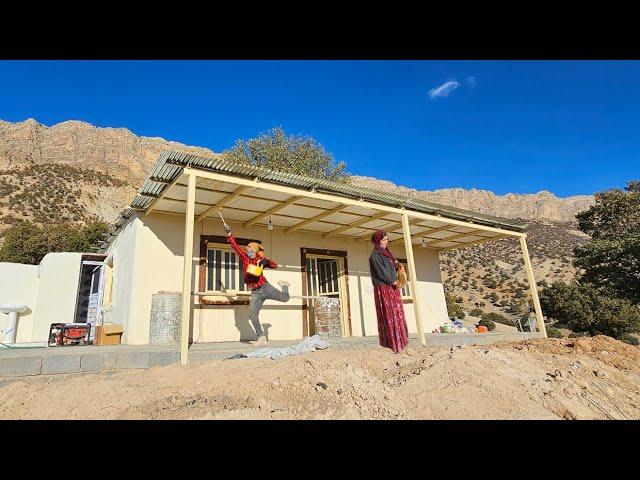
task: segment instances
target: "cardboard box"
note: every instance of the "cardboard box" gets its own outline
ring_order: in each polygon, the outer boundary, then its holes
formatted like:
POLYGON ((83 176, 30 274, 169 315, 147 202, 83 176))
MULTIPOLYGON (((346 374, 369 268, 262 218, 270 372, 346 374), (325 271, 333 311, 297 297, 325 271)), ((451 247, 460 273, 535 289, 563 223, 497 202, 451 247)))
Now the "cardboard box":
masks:
POLYGON ((94 339, 94 345, 116 345, 121 343, 121 337, 123 333, 123 326, 119 324, 106 324, 102 325, 96 326, 96 329, 94 339))

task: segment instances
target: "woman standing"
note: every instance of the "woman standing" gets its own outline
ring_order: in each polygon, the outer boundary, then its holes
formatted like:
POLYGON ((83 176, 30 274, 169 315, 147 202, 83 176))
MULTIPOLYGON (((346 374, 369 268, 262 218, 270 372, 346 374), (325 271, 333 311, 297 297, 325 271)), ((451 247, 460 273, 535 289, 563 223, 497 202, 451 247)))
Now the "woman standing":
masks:
POLYGON ((403 305, 398 287, 398 276, 397 272, 398 262, 388 248, 388 236, 384 230, 379 230, 370 237, 375 248, 369 257, 371 279, 374 287, 374 294, 380 342, 381 346, 390 348, 396 353, 401 351, 408 345, 408 331, 404 313, 403 305))

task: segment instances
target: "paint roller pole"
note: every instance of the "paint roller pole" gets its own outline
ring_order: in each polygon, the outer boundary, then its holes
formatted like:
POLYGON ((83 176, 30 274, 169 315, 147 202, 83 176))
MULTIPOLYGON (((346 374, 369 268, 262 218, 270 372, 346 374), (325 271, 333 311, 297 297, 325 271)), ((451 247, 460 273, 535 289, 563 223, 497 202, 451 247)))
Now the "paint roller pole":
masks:
POLYGON ((185 219, 184 251, 183 256, 184 261, 183 274, 182 309, 181 327, 180 360, 182 366, 186 366, 188 362, 188 344, 192 301, 191 292, 193 261, 193 239, 194 225, 195 203, 195 190, 196 176, 192 173, 188 171, 187 201, 185 219))
POLYGON ((409 271, 409 281, 413 298, 414 315, 416 320, 416 324, 420 340, 423 346, 426 346, 426 342, 422 320, 418 290, 417 280, 410 229, 407 213, 402 213, 402 223, 405 248, 407 259, 407 264, 409 271))

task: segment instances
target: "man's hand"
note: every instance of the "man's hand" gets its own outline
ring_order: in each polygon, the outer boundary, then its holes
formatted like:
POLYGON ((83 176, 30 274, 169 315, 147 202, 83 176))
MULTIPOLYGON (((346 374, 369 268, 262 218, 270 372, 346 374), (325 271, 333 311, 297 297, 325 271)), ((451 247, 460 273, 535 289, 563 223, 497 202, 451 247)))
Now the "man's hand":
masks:
POLYGON ((227 235, 228 238, 231 234, 231 228, 225 223, 224 225, 224 229, 227 235))

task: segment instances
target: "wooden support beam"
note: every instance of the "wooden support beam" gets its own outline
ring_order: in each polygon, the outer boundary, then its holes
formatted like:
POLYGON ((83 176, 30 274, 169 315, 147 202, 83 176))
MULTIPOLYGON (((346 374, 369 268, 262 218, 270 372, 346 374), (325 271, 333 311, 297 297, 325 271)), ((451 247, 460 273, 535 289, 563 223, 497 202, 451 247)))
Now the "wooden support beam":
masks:
POLYGON ((417 329, 422 345, 426 347, 426 342, 422 318, 420 296, 418 291, 418 287, 415 264, 409 222, 407 214, 402 214, 403 231, 403 235, 405 243, 405 251, 407 259, 407 266, 409 270, 409 281, 413 299, 413 306, 417 329))
POLYGON ((342 226, 327 233, 323 234, 323 238, 328 238, 350 229, 381 218, 389 214, 385 211, 376 213, 372 216, 363 218, 352 223, 348 225, 342 226))
POLYGON ((340 203, 344 205, 351 205, 363 207, 378 211, 384 211, 401 215, 405 213, 416 219, 431 221, 445 222, 451 225, 459 226, 472 227, 492 232, 518 237, 524 236, 525 232, 519 232, 496 227, 482 225, 466 221, 453 219, 440 215, 428 214, 415 211, 407 211, 400 208, 379 204, 363 200, 361 201, 331 194, 307 191, 297 188, 259 181, 203 170, 197 168, 185 167, 184 172, 191 172, 199 177, 238 185, 242 185, 287 194, 293 196, 299 196, 336 203, 340 203))
POLYGON ((459 238, 462 238, 470 235, 474 235, 476 232, 480 232, 482 230, 473 230, 469 232, 461 232, 455 235, 448 237, 440 239, 436 239, 429 241, 425 243, 427 246, 433 244, 438 243, 444 241, 453 241, 459 238))
MULTIPOLYGON (((382 228, 388 233, 398 233, 396 232, 398 229, 402 229, 402 221, 394 223, 396 224, 387 227, 382 228)), ((417 224, 425 220, 419 218, 415 218, 409 221, 410 226, 417 224)), ((370 241, 371 234, 368 234, 357 238, 358 241, 370 241)), ((389 242, 390 243, 396 243, 403 240, 403 236, 399 238, 389 242)), ((364 228, 369 228, 367 227, 361 227, 364 228)), ((378 230, 376 229, 370 229, 373 230, 378 230)))
POLYGON ((147 207, 145 212, 143 216, 147 216, 153 209, 158 202, 167 195, 172 188, 178 181, 182 176, 182 174, 178 174, 172 182, 165 187, 160 195, 152 201, 150 205, 147 207))
MULTIPOLYGON (((438 232, 447 230, 454 227, 453 225, 448 224, 443 226, 431 229, 420 233, 416 235, 416 239, 428 238, 427 235, 438 232)), ((403 237, 394 240, 388 243, 392 243, 394 244, 403 241, 403 237)))
POLYGON ((183 278, 182 301, 181 331, 180 354, 180 361, 182 366, 186 366, 188 362, 188 346, 191 308, 193 300, 191 295, 192 287, 193 255, 193 242, 195 203, 195 192, 196 176, 191 173, 187 173, 188 177, 187 204, 185 219, 184 250, 183 251, 183 278))
POLYGON ((243 227, 246 228, 251 226, 263 219, 291 205, 306 197, 299 196, 295 196, 283 202, 279 202, 280 204, 261 214, 253 218, 244 224, 243 227))
POLYGON ((290 233, 295 231, 305 226, 315 222, 338 212, 346 207, 346 205, 339 205, 331 210, 324 212, 313 217, 309 219, 299 223, 287 229, 285 233, 290 233))
POLYGON ((544 337, 547 338, 546 327, 544 323, 544 319, 538 295, 537 288, 527 246, 526 239, 524 236, 519 238, 524 261, 524 265, 527 276, 534 305, 537 321, 539 331, 543 333, 544 337))
MULTIPOLYGON (((451 250, 464 248, 484 243, 491 241, 509 238, 514 238, 506 235, 499 235, 492 237, 486 237, 486 239, 481 239, 474 241, 461 243, 457 245, 446 247, 439 248, 437 247, 431 247, 436 248, 441 252, 451 250)), ((439 241, 445 241, 448 239, 443 239, 439 241)))
POLYGON ((221 200, 216 204, 210 207, 203 212, 197 217, 196 222, 200 222, 201 221, 212 213, 212 212, 217 211, 221 208, 230 203, 240 196, 240 195, 250 187, 244 186, 240 186, 231 194, 221 200))

